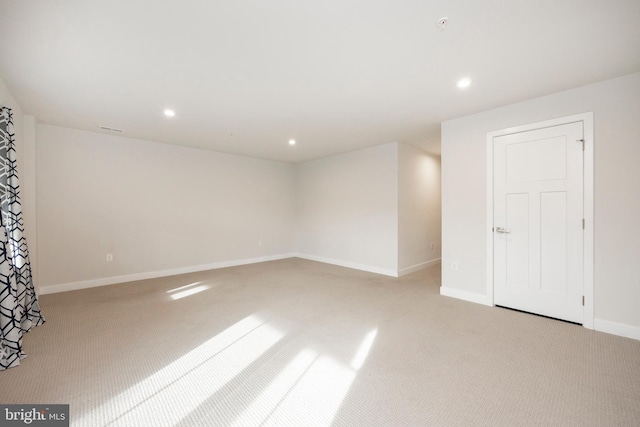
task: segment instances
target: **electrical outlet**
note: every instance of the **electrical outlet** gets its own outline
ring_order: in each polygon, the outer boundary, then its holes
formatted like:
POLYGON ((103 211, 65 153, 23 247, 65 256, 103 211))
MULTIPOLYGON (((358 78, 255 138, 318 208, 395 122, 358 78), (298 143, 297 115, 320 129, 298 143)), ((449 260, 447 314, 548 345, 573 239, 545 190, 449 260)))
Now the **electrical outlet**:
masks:
POLYGON ((435 248, 435 243, 432 242, 431 245, 431 250, 434 250, 435 248))
POLYGON ((451 269, 454 270, 458 270, 458 262, 456 261, 452 261, 451 265, 451 269))
POLYGON ((107 253, 106 256, 106 262, 112 262, 113 260, 113 254, 109 253, 107 253))

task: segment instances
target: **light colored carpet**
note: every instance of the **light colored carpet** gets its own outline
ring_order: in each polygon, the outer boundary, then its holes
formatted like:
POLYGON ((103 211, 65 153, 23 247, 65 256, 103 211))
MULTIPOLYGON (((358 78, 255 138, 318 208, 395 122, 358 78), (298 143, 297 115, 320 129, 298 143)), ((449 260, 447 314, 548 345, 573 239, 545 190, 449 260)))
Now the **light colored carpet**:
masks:
POLYGON ((20 367, 0 373, 0 403, 69 403, 74 426, 254 426, 262 425, 291 426, 339 425, 343 426, 640 426, 640 342, 584 329, 579 326, 504 309, 487 307, 439 296, 439 266, 397 279, 294 258, 285 260, 43 296, 40 301, 47 323, 25 335, 26 358, 20 367))

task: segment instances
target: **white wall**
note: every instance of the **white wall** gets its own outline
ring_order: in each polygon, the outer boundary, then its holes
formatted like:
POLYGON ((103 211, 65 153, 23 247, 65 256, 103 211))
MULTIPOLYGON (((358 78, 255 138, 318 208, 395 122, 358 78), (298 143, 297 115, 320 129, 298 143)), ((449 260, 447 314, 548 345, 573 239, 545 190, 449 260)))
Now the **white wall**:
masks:
POLYGON ((439 159, 414 148, 394 143, 301 164, 296 166, 40 124, 38 128, 38 221, 41 282, 45 293, 169 274, 220 263, 297 255, 307 258, 394 276, 398 275, 400 257, 408 270, 422 267, 439 256, 439 159), (403 251, 399 252, 399 228, 404 232, 403 251), (114 253, 114 262, 105 262, 106 253, 114 253), (407 223, 400 226, 400 211, 407 223), (430 250, 430 241, 437 243, 434 251, 430 250), (400 191, 405 199, 399 202, 400 191))
POLYGON ((300 256, 394 276, 397 272, 398 228, 398 175, 397 142, 379 146, 296 165, 296 183, 297 249, 300 256))
POLYGON ((400 143, 398 147, 398 205, 399 215, 398 228, 399 232, 398 265, 399 273, 404 274, 427 266, 438 260, 441 255, 441 200, 440 177, 440 158, 408 145, 400 143))
POLYGON ((37 129, 38 242, 40 283, 43 291, 64 290, 66 285, 75 283, 75 287, 99 284, 98 278, 126 278, 132 275, 171 271, 222 262, 284 256, 293 252, 293 165, 120 137, 40 124, 37 129), (113 253, 113 262, 105 262, 106 253, 113 253))
POLYGON ((29 249, 29 253, 32 270, 32 276, 36 290, 39 291, 38 271, 36 213, 36 190, 35 142, 35 117, 24 114, 22 109, 6 86, 4 82, 0 77, 0 105, 8 107, 12 109, 14 124, 18 175, 20 186, 21 205, 25 229, 25 236, 29 249))
POLYGON ((590 111, 594 111, 595 129, 595 288, 594 304, 596 329, 629 335, 640 339, 640 261, 640 228, 638 222, 640 207, 640 168, 637 163, 640 158, 640 72, 630 75, 445 122, 442 126, 443 254, 443 288, 469 296, 486 294, 486 136, 487 132, 590 111), (459 271, 451 271, 450 266, 453 260, 458 261, 459 271))

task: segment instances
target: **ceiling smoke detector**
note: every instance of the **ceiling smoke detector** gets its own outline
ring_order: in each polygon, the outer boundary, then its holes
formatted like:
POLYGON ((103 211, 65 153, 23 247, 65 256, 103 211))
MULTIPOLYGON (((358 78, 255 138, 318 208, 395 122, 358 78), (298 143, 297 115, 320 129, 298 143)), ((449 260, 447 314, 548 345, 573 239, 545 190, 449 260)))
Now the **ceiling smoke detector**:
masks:
POLYGON ((449 19, 448 17, 443 17, 439 19, 438 19, 436 23, 438 27, 442 30, 444 30, 448 23, 449 19))

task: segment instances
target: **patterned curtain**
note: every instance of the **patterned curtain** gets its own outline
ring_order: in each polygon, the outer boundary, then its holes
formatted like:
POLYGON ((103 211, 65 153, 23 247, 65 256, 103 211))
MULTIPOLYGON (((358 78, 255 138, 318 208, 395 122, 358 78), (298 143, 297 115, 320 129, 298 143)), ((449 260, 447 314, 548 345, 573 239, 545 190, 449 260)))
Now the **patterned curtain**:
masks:
POLYGON ((24 226, 21 209, 17 172, 12 113, 8 107, 0 107, 0 203, 1 207, 0 224, 0 371, 19 365, 20 359, 26 357, 22 350, 22 335, 33 327, 44 323, 37 300, 32 279, 27 244, 24 235, 24 226))

